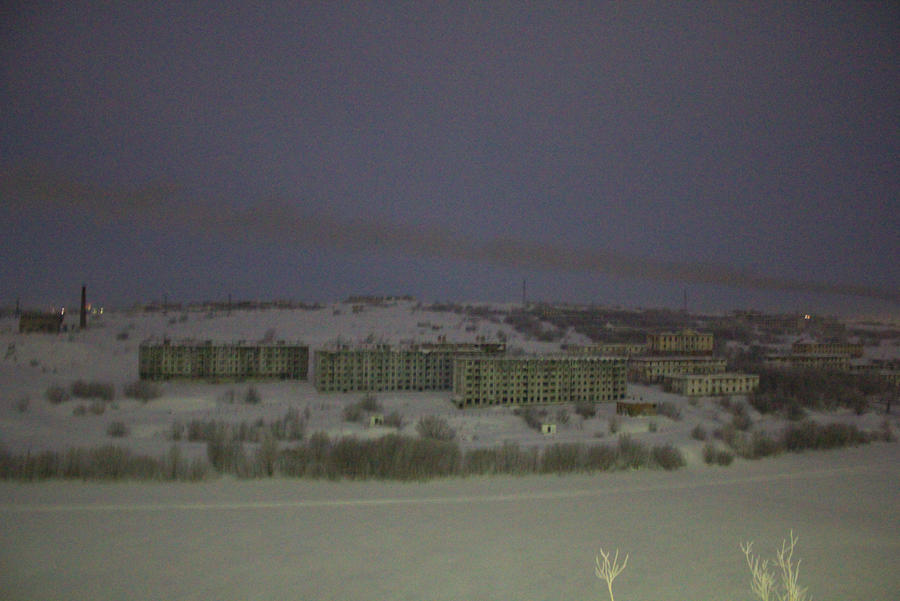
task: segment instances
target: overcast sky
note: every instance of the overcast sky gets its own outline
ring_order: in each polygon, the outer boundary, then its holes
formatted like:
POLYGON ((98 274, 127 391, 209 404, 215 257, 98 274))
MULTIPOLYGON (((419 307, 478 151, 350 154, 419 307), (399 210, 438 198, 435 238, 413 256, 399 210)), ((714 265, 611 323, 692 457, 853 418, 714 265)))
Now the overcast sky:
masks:
POLYGON ((0 305, 42 305, 76 301, 83 281, 94 301, 117 306, 146 300, 257 299, 337 300, 352 294, 412 294, 423 300, 519 301, 526 279, 529 299, 651 307, 681 307, 685 290, 691 310, 750 308, 841 313, 900 312, 900 3, 671 2, 407 3, 4 2, 0 24, 0 305))

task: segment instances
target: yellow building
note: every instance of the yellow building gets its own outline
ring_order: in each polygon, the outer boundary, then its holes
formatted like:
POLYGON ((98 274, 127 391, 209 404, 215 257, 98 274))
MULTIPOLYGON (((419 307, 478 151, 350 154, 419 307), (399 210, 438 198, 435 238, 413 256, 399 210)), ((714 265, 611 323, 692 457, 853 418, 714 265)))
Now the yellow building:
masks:
POLYGON ((237 343, 189 342, 172 343, 165 341, 161 343, 145 342, 139 346, 139 378, 152 380, 180 378, 215 379, 285 379, 306 380, 308 370, 308 346, 280 342, 260 344, 237 343))
POLYGON ((845 354, 855 358, 863 357, 863 345, 851 343, 833 343, 811 342, 795 342, 792 346, 792 352, 795 354, 809 354, 830 355, 845 354))
POLYGON ((756 391, 759 385, 759 376, 755 374, 727 373, 718 373, 716 374, 688 374, 672 375, 664 377, 664 388, 668 391, 688 396, 711 396, 735 394, 744 394, 756 391))
POLYGON ((649 334, 647 340, 648 353, 653 354, 707 355, 713 354, 713 333, 702 333, 688 329, 677 332, 668 332, 649 334))
POLYGON ((623 358, 588 356, 582 357, 560 356, 544 356, 540 357, 469 357, 456 359, 453 382, 453 400, 459 407, 506 404, 515 404, 613 401, 624 398, 626 393, 625 363, 623 358))
POLYGON ((314 355, 313 379, 316 389, 321 392, 432 390, 450 390, 453 385, 454 358, 470 355, 501 354, 505 352, 505 345, 501 343, 439 343, 435 344, 423 344, 400 348, 394 348, 387 345, 377 345, 369 347, 315 350, 314 355))
POLYGON ((628 379, 643 383, 654 383, 661 382, 667 376, 686 374, 700 374, 723 373, 726 368, 726 360, 722 358, 710 357, 684 356, 671 357, 659 356, 645 356, 628 358, 628 379))

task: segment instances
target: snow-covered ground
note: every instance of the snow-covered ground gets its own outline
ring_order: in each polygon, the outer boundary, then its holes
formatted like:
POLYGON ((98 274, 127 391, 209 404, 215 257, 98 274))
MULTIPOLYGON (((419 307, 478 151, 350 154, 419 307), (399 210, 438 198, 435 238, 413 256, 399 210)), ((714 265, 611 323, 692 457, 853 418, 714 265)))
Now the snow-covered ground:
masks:
MULTIPOLYGON (((620 429, 650 444, 671 442, 684 452, 689 466, 674 472, 635 472, 572 476, 471 478, 409 484, 385 482, 239 481, 224 477, 197 484, 47 482, 38 484, 0 483, 0 599, 604 599, 591 564, 600 547, 631 553, 628 567, 615 583, 618 600, 750 599, 747 571, 738 543, 753 538, 756 549, 770 555, 792 527, 800 535, 801 577, 817 600, 900 599, 897 559, 900 555, 900 444, 879 443, 834 452, 787 454, 760 461, 737 460, 729 467, 705 466, 691 431, 699 424, 709 431, 731 418, 712 398, 696 402, 649 387, 628 385, 631 398, 672 402, 682 411, 680 421, 663 417, 619 418, 620 429)), ((49 335, 19 335, 14 320, 0 321, 0 443, 18 452, 117 443, 154 456, 167 450, 172 423, 201 419, 248 421, 281 417, 289 408, 309 409, 308 432, 372 436, 391 430, 342 421, 343 406, 360 400, 361 393, 319 395, 309 382, 254 383, 263 400, 258 406, 224 402, 230 390, 240 394, 249 384, 163 383, 163 396, 146 404, 120 397, 100 415, 72 415, 81 399, 54 405, 45 400, 46 388, 80 379, 110 381, 118 390, 137 379, 137 345, 147 337, 259 341, 273 329, 277 338, 320 347, 332 341, 467 341, 506 338, 510 347, 532 352, 556 351, 559 345, 528 341, 500 321, 419 309, 412 302, 354 310, 342 303, 315 310, 281 310, 204 314, 106 314, 86 331, 49 335), (126 422, 131 432, 123 439, 110 439, 105 429, 112 420, 126 422)), ((450 393, 379 393, 386 414, 397 410, 404 418, 403 432, 413 435, 417 418, 434 413, 447 417, 463 448, 513 441, 528 447, 563 441, 615 441, 608 428, 614 407, 602 406, 596 417, 584 420, 571 411, 555 437, 545 437, 527 427, 509 408, 457 410, 449 403, 450 393)), ((863 429, 876 429, 885 417, 871 412, 860 417, 845 413, 812 416, 821 421, 851 421, 863 429)), ((778 429, 780 421, 751 412, 757 428, 778 429)), ((203 456, 204 443, 180 442, 186 453, 203 456)), ((896 410, 891 418, 895 433, 900 431, 896 410)), ((571 333, 563 342, 584 343, 571 333)))

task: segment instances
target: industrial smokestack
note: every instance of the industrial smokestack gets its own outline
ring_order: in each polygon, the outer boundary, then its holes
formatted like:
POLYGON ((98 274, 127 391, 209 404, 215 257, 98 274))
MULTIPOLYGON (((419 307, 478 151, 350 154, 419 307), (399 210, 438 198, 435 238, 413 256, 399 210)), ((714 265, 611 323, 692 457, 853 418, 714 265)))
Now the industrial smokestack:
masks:
POLYGON ((80 328, 85 330, 86 326, 87 317, 86 296, 86 286, 82 285, 81 295, 80 318, 80 328))

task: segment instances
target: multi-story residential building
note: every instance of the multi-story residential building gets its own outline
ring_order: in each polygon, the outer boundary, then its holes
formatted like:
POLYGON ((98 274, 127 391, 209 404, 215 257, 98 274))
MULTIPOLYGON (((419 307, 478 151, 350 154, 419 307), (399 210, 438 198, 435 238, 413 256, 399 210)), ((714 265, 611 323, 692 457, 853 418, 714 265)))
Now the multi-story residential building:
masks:
POLYGON ((710 355, 713 351, 713 334, 697 332, 693 330, 683 330, 678 332, 668 332, 649 334, 647 340, 648 353, 653 355, 662 354, 697 355, 710 355))
POLYGON ((766 356, 766 363, 773 367, 786 368, 821 369, 842 370, 849 370, 850 366, 850 356, 846 354, 801 354, 793 353, 782 355, 774 354, 766 356))
POLYGON ((799 341, 792 344, 792 353, 797 354, 836 355, 841 354, 845 354, 855 358, 863 357, 863 345, 852 343, 835 343, 813 342, 799 341))
POLYGON ((456 359, 453 380, 453 401, 460 407, 505 404, 511 404, 614 401, 624 398, 626 393, 625 363, 623 358, 617 357, 582 356, 496 357, 466 357, 456 359))
POLYGON ((453 375, 454 359, 460 356, 501 354, 505 352, 505 343, 439 343, 435 344, 422 344, 399 348, 384 345, 356 348, 341 348, 329 350, 315 350, 313 376, 316 389, 321 392, 432 390, 450 390, 453 385, 453 375))
POLYGON ((755 374, 729 373, 718 373, 714 374, 683 374, 666 376, 663 381, 665 390, 688 396, 711 396, 735 394, 745 394, 757 390, 759 385, 759 376, 755 374))
POLYGON ((647 384, 662 382, 666 376, 685 374, 701 374, 724 373, 726 368, 726 360, 722 358, 697 356, 645 356, 628 358, 628 376, 630 380, 647 384))
POLYGON ((308 371, 308 346, 279 342, 254 344, 241 342, 228 344, 223 343, 183 341, 175 344, 165 340, 161 343, 149 341, 141 344, 139 348, 139 378, 153 380, 177 378, 221 379, 287 379, 306 380, 308 371))
POLYGON ((598 343, 586 345, 567 345, 564 350, 568 353, 574 355, 624 356, 628 357, 646 354, 648 350, 647 344, 641 343, 598 343))

